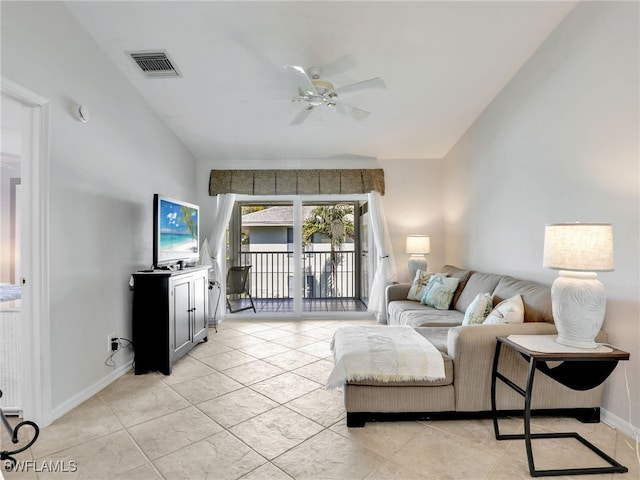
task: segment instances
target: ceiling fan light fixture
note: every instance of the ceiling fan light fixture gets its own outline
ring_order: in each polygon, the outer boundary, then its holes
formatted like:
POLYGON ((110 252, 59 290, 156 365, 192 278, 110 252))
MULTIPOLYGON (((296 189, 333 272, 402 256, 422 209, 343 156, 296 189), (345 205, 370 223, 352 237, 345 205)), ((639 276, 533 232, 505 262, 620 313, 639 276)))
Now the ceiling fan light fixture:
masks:
POLYGON ((327 81, 319 80, 312 80, 312 84, 317 88, 318 92, 320 92, 324 91, 324 93, 329 92, 334 90, 334 88, 333 84, 327 81))
POLYGON ((335 100, 338 96, 354 94, 369 89, 382 89, 387 87, 379 77, 340 87, 336 89, 333 84, 325 80, 320 80, 322 73, 322 68, 312 67, 305 71, 302 67, 293 65, 283 65, 284 70, 288 72, 296 82, 298 95, 293 101, 305 102, 309 105, 293 119, 290 125, 299 125, 309 116, 309 112, 314 108, 324 106, 333 108, 338 113, 358 121, 362 121, 369 116, 369 112, 335 100))

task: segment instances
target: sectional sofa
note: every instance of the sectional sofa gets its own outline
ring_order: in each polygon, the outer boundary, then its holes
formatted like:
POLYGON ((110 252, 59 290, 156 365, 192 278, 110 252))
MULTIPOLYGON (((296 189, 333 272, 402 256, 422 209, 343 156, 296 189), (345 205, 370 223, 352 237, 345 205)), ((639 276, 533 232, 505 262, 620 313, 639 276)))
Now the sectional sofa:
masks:
MULTIPOLYGON (((449 310, 441 310, 407 299, 410 284, 391 285, 387 289, 388 323, 392 325, 411 325, 440 351, 445 363, 445 379, 437 382, 411 382, 381 383, 367 380, 350 382, 345 385, 344 396, 348 427, 364 426, 366 421, 411 418, 461 418, 488 416, 491 410, 491 373, 497 336, 520 335, 548 335, 556 333, 552 315, 550 287, 530 281, 517 279, 510 276, 464 270, 453 266, 444 266, 441 273, 459 279, 449 310), (524 323, 483 325, 462 325, 466 310, 477 295, 485 293, 492 295, 493 306, 520 293, 524 306, 524 323)), ((537 413, 565 413, 590 422, 599 421, 603 392, 603 385, 587 391, 574 391, 543 375, 537 375, 535 381, 531 407, 537 413)), ((500 358, 499 371, 524 386, 529 363, 511 349, 505 349, 500 358)), ((497 388, 497 408, 505 412, 520 412, 523 408, 523 398, 499 381, 497 388)), ((605 342, 608 337, 601 331, 596 341, 605 342)))

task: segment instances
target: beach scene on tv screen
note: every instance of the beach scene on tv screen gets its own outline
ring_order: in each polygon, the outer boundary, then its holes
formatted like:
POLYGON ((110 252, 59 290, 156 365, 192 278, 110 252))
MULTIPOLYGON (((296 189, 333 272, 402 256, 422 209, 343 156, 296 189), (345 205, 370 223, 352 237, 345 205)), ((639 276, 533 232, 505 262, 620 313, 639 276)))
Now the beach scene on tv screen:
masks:
POLYGON ((190 254, 198 253, 198 211, 192 208, 163 200, 162 199, 161 204, 160 227, 160 249, 163 256, 169 255, 190 254))

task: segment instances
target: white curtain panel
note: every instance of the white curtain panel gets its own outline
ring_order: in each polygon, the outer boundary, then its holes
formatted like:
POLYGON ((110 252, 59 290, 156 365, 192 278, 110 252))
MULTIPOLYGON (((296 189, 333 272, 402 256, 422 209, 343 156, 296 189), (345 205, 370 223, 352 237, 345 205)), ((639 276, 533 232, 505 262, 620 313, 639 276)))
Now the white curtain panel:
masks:
POLYGON ((373 312, 376 318, 379 323, 386 323, 386 316, 385 293, 386 287, 397 279, 397 274, 390 236, 386 223, 379 193, 374 191, 368 194, 370 223, 378 256, 375 269, 375 272, 369 297, 368 311, 373 312))
POLYGON ((226 309, 224 300, 226 289, 226 275, 222 275, 226 268, 225 247, 226 235, 226 231, 232 212, 236 197, 236 194, 219 194, 217 197, 217 204, 213 216, 213 228, 208 240, 212 268, 209 275, 209 280, 214 283, 214 287, 209 291, 209 314, 213 323, 218 323, 225 318, 226 309))

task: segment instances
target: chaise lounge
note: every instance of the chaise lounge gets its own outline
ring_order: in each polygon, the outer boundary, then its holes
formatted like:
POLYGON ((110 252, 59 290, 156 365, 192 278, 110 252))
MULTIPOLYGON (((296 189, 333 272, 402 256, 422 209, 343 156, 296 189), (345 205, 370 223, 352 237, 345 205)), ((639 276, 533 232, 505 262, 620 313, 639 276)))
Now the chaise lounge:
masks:
MULTIPOLYGON (((468 271, 452 266, 444 266, 440 273, 458 281, 449 309, 441 310, 407 298, 411 284, 392 285, 387 288, 388 324, 393 325, 410 325, 439 350, 444 361, 445 378, 437 381, 382 382, 370 380, 348 381, 343 389, 348 427, 361 427, 368 421, 431 418, 469 418, 489 416, 491 409, 491 375, 497 336, 520 335, 551 335, 557 333, 552 318, 550 287, 533 282, 497 274, 468 271), (485 293, 491 294, 492 308, 507 299, 520 295, 524 306, 524 322, 503 324, 476 324, 462 325, 467 310, 477 296, 485 293)), ((574 391, 544 375, 535 378, 532 402, 533 413, 561 413, 573 416, 585 422, 599 422, 603 392, 602 385, 586 391, 574 391)), ((520 385, 524 384, 529 364, 516 352, 509 349, 500 356, 499 370, 520 385)), ((505 385, 499 384, 496 391, 497 407, 504 415, 522 412, 523 398, 505 385)), ((603 343, 608 337, 601 331, 596 340, 603 343)))

